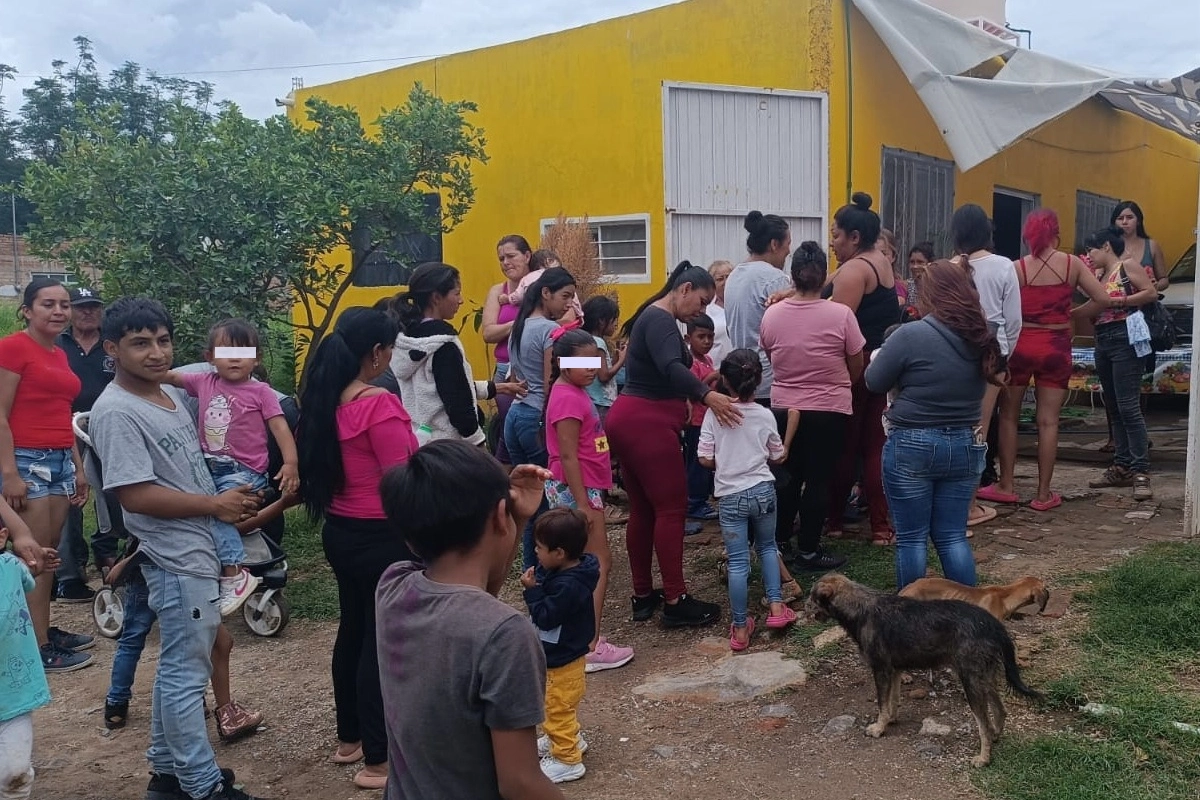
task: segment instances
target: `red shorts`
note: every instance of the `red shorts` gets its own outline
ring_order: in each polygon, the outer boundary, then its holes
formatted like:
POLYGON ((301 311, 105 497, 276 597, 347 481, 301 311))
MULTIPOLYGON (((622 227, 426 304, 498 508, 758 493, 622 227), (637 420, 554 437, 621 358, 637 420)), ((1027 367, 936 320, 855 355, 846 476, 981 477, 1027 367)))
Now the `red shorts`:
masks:
POLYGON ((1022 327, 1016 347, 1008 358, 1009 382, 1010 387, 1021 388, 1027 387, 1032 377, 1038 387, 1067 389, 1072 372, 1071 343, 1071 333, 1069 329, 1055 329, 1022 327))

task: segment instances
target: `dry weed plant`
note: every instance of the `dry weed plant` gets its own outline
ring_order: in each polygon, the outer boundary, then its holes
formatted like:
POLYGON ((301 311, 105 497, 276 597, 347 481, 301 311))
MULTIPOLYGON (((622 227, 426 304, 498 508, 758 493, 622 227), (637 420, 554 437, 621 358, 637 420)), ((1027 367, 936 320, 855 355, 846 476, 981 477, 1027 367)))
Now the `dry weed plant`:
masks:
POLYGON ((603 274, 597 245, 594 240, 586 216, 578 221, 569 221, 565 216, 560 214, 553 225, 546 230, 538 248, 552 250, 558 257, 561 263, 576 280, 576 291, 582 303, 593 297, 611 292, 611 280, 603 274))

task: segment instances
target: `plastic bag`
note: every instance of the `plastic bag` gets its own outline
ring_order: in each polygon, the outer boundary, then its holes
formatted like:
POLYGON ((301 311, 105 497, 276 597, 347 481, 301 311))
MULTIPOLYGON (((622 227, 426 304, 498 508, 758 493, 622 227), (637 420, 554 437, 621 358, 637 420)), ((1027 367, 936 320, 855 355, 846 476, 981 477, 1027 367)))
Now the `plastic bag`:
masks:
POLYGON ((1139 358, 1147 356, 1153 351, 1150 333, 1144 314, 1140 310, 1129 313, 1126 318, 1128 340, 1139 358))

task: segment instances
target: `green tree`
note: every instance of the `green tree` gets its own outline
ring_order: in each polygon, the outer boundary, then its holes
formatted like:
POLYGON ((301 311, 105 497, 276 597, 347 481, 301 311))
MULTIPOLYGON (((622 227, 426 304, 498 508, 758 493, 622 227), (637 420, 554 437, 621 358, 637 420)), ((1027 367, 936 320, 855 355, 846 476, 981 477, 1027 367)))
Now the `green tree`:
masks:
POLYGON ((9 116, 5 103, 4 87, 15 77, 16 69, 6 64, 0 64, 0 233, 19 233, 24 230, 31 215, 31 207, 28 201, 20 196, 20 185, 27 161, 20 153, 18 141, 19 123, 9 116), (13 230, 13 216, 10 209, 10 202, 16 202, 16 231, 13 230))
POLYGON ((377 133, 367 134, 356 111, 313 98, 307 102, 307 125, 298 125, 280 116, 259 122, 245 118, 234 106, 224 106, 213 116, 177 98, 157 123, 161 137, 127 136, 128 113, 113 105, 86 121, 79 133, 64 132, 56 162, 35 161, 26 172, 26 194, 37 204, 41 218, 29 231, 34 252, 64 261, 80 272, 98 268, 106 295, 147 294, 162 300, 176 317, 183 353, 196 353, 209 325, 225 316, 246 316, 264 329, 270 320, 291 320, 296 302, 296 344, 310 355, 330 327, 353 276, 375 252, 393 252, 405 236, 448 232, 461 221, 473 202, 472 166, 486 160, 483 133, 466 119, 474 104, 444 101, 417 84, 404 105, 383 113, 376 122, 377 133), (430 194, 440 198, 436 213, 430 213, 430 194))

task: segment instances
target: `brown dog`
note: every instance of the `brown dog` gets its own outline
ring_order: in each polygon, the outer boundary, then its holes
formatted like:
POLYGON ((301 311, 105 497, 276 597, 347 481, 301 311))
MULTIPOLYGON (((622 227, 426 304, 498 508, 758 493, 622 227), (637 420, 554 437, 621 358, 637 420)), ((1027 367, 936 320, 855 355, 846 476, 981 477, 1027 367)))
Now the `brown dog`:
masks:
POLYGON ((942 578, 922 578, 908 585, 900 592, 900 596, 921 600, 960 600, 979 606, 1001 621, 1008 620, 1019 608, 1037 603, 1039 612, 1044 611, 1049 599, 1049 592, 1041 579, 1032 576, 1022 578, 1008 585, 970 587, 942 578))
POLYGON ((957 600, 918 600, 880 592, 855 583, 840 574, 832 573, 821 578, 811 589, 809 608, 815 618, 834 618, 858 645, 861 655, 873 674, 880 716, 866 728, 867 735, 879 738, 896 715, 901 670, 950 666, 955 670, 977 722, 981 750, 971 763, 978 768, 990 763, 992 743, 1002 734, 1006 714, 997 685, 1001 672, 1012 689, 1028 697, 1041 696, 1023 683, 1016 660, 1013 642, 1004 625, 977 606, 957 600))

